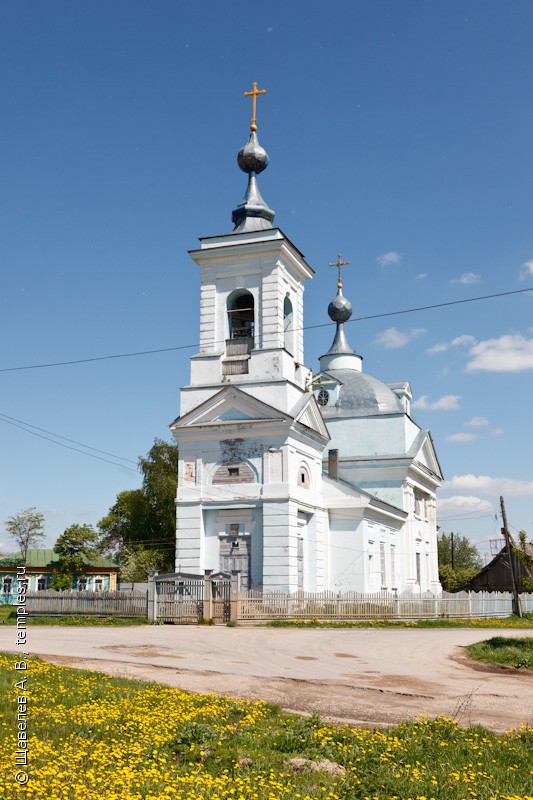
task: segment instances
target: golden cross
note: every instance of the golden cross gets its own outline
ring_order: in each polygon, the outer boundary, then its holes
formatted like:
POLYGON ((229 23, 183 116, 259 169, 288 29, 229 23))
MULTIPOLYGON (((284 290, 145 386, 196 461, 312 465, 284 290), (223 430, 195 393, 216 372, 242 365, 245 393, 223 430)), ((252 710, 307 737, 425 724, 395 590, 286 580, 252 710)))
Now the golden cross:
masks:
POLYGON ((341 254, 338 254, 337 261, 335 262, 329 262, 329 266, 336 266, 338 269, 338 283, 337 285, 339 289, 342 289, 343 284, 342 283, 341 268, 346 265, 350 265, 352 263, 349 261, 343 261, 341 254))
POLYGON ((252 133, 257 131, 256 118, 256 102, 257 96, 261 94, 265 94, 267 90, 257 90, 258 83, 254 81, 252 91, 242 93, 244 97, 252 96, 252 108, 251 131, 252 133))

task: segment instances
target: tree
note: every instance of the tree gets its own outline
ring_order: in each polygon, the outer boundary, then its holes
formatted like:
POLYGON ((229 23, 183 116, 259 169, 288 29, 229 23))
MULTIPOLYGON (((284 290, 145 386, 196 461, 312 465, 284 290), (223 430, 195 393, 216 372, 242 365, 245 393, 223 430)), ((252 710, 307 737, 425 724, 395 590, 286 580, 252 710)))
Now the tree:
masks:
POLYGON ((59 557, 57 567, 51 582, 51 589, 71 588, 73 576, 80 572, 85 563, 98 553, 98 535, 91 525, 80 525, 74 524, 65 530, 58 538, 54 546, 54 550, 59 557))
POLYGON ((28 550, 40 540, 46 537, 43 527, 44 523, 44 515, 37 511, 35 507, 31 507, 18 513, 6 521, 5 525, 9 534, 16 542, 20 550, 23 563, 25 565, 27 561, 28 550))
POLYGON ((476 547, 470 543, 468 538, 459 534, 447 534, 443 531, 437 538, 439 569, 439 578, 444 590, 453 591, 465 585, 478 572, 482 565, 481 557, 476 547))
POLYGON ((150 506, 142 489, 119 492, 115 504, 109 509, 109 513, 98 522, 98 528, 100 532, 100 547, 101 551, 121 561, 123 550, 134 545, 143 545, 150 540, 150 506))
POLYGON ((512 549, 524 568, 527 574, 521 576, 520 580, 525 590, 529 592, 533 592, 533 545, 527 542, 527 535, 525 531, 521 530, 518 535, 519 539, 518 545, 512 549))
POLYGON ((139 459, 139 468, 143 477, 142 488, 118 493, 116 501, 106 516, 99 521, 100 543, 102 551, 113 555, 121 566, 121 576, 135 574, 135 579, 127 576, 126 580, 146 580, 148 569, 162 569, 169 571, 173 569, 175 546, 175 501, 177 486, 178 449, 176 445, 157 438, 147 455, 139 459))
POLYGON ((128 582, 144 582, 147 578, 148 572, 152 570, 161 570, 164 564, 165 555, 154 549, 139 547, 135 549, 126 548, 123 552, 123 558, 120 573, 122 580, 128 582))

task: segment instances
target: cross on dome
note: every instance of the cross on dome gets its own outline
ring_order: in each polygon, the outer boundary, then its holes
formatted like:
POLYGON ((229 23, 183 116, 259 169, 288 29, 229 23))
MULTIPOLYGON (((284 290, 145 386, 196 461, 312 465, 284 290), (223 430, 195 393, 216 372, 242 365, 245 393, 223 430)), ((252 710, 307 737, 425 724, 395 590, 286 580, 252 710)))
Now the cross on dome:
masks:
POLYGON ((337 285, 339 289, 342 289, 343 284, 342 283, 341 267, 352 264, 350 261, 342 261, 342 256, 339 252, 336 262, 329 262, 328 266, 336 266, 338 269, 338 283, 337 285))
POLYGON ((252 96, 252 114, 250 130, 253 133, 257 131, 256 118, 256 103, 257 95, 264 94, 268 91, 264 89, 258 90, 258 82, 253 82, 252 90, 243 93, 244 97, 252 96))

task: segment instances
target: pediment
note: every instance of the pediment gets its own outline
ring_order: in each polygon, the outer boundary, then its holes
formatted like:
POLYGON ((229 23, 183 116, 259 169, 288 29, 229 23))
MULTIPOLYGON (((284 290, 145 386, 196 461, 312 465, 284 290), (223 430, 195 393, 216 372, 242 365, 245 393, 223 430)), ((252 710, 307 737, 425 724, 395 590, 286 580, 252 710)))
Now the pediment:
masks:
POLYGON ((417 449, 413 460, 417 462, 443 480, 443 475, 431 436, 429 431, 422 431, 423 437, 421 445, 417 449))
POLYGON ((170 428, 221 425, 231 426, 239 423, 248 424, 272 421, 283 422, 292 420, 289 416, 253 397, 235 387, 226 387, 177 420, 170 428))
POLYGON ((294 417, 295 422, 308 428, 317 433, 323 438, 329 441, 330 437, 314 395, 310 394, 305 399, 305 401, 300 409, 294 411, 296 412, 294 417))

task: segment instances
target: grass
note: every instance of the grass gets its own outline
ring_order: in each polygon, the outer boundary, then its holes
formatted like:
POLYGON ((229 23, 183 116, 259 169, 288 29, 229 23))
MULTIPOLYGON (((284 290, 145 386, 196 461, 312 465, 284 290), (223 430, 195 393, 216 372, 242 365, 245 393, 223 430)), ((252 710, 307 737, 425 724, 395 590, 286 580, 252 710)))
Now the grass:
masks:
POLYGON ((520 669, 533 669, 533 638, 522 638, 494 637, 490 639, 467 647, 465 652, 471 658, 494 664, 498 664, 520 669))
POLYGON ((533 800, 533 729, 522 727, 500 737, 480 727, 462 729, 452 719, 419 719, 385 730, 372 730, 327 724, 316 715, 306 718, 288 714, 262 702, 234 701, 224 697, 192 694, 158 685, 113 678, 98 673, 57 667, 32 658, 26 672, 15 672, 13 654, 0 655, 0 690, 4 701, 0 735, 3 757, 0 761, 0 796, 6 800, 173 800, 482 800, 533 800), (15 787, 13 753, 17 733, 16 698, 23 691, 28 697, 28 723, 29 781, 25 787, 15 787), (23 688, 13 685, 24 676, 27 680, 23 688), (290 762, 293 758, 304 759, 296 765, 290 762))
MULTIPOLYGON (((140 617, 124 617, 89 615, 75 615, 51 616, 43 615, 41 616, 30 616, 26 617, 26 624, 31 625, 41 625, 48 626, 52 625, 73 626, 123 626, 147 624, 147 619, 140 617)), ((0 606, 0 624, 4 625, 16 625, 16 606, 0 606)))
POLYGON ((409 620, 378 620, 356 621, 322 621, 318 619, 307 620, 276 620, 266 623, 266 627, 315 628, 456 628, 533 628, 533 614, 529 613, 520 618, 514 615, 504 618, 478 618, 452 619, 448 618, 409 620))

